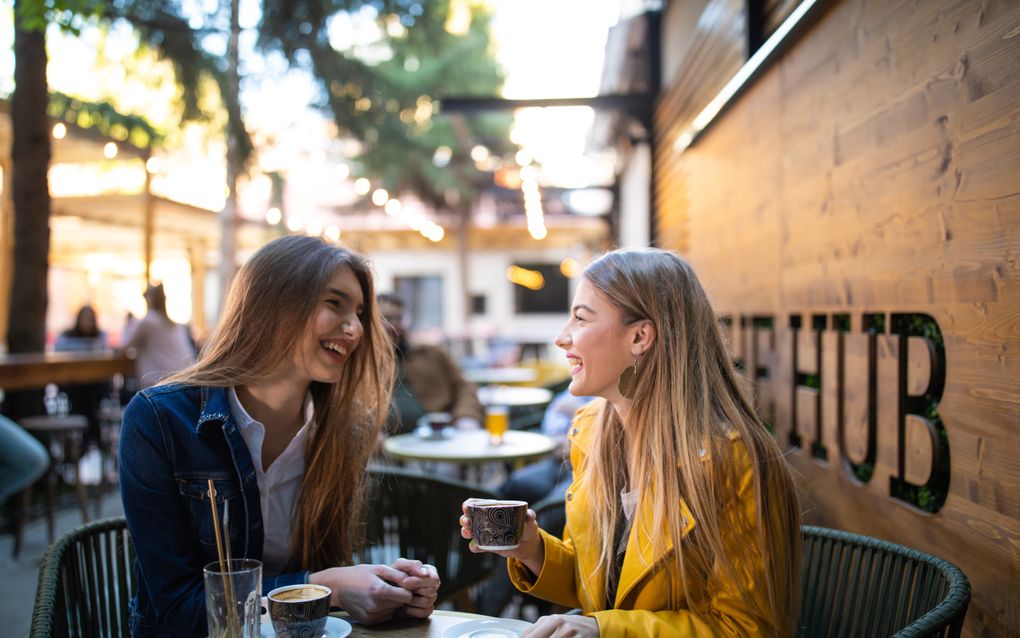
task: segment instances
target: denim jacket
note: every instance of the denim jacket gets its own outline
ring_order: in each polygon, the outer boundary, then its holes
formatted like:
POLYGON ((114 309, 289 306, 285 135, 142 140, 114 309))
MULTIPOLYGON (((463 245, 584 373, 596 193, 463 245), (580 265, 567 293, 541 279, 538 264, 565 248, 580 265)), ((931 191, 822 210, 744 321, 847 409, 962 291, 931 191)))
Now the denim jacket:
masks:
MULTIPOLYGON (((264 531, 255 469, 249 451, 231 415, 227 389, 170 384, 145 389, 133 398, 124 412, 119 454, 121 489, 124 511, 137 554, 134 569, 139 591, 131 602, 130 630, 134 637, 165 636, 206 636, 207 630, 203 577, 203 566, 218 559, 206 481, 214 479, 218 512, 222 524, 225 504, 229 504, 229 535, 233 557, 262 558, 264 531)), ((263 593, 283 585, 307 582, 308 571, 275 575, 263 575, 263 593)))

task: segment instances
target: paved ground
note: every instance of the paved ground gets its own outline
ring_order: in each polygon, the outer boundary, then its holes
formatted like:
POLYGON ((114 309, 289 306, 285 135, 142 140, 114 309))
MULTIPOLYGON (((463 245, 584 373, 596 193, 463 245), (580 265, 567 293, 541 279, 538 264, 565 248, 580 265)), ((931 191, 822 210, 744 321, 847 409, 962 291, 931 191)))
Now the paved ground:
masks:
MULTIPOLYGON (((0 634, 5 638, 23 638, 28 636, 30 627, 37 582, 39 564, 49 544, 45 519, 34 519, 26 523, 21 554, 16 560, 12 558, 13 539, 11 535, 0 536, 0 634)), ((56 537, 60 536, 82 523, 81 513, 76 506, 60 510, 56 518, 56 537)), ((112 488, 101 502, 100 514, 102 518, 122 515, 122 509, 118 490, 112 488)), ((94 515, 94 503, 90 502, 90 516, 94 515)))

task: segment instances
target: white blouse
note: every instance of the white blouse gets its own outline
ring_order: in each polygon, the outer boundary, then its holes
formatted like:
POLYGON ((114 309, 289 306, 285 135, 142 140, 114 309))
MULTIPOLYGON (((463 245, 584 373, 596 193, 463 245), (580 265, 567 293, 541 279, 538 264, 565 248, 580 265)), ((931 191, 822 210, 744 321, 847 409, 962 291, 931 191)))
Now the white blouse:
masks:
POLYGON ((305 422, 286 448, 272 463, 267 470, 263 470, 262 449, 265 436, 265 425, 250 416, 239 401, 235 389, 231 388, 229 394, 232 415, 249 450, 255 470, 260 497, 264 535, 262 562, 264 575, 271 576, 279 575, 286 566, 289 558, 293 515, 305 469, 304 452, 310 430, 313 426, 314 406, 310 392, 305 398, 305 422))

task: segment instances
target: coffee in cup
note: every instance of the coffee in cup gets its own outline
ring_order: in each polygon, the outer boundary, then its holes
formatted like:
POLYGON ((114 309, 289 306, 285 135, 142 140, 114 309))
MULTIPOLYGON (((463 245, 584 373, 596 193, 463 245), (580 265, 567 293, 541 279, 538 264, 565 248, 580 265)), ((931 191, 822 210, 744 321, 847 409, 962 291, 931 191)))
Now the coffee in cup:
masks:
POLYGON ((476 499, 468 503, 467 514, 472 534, 478 548, 483 550, 496 551, 515 549, 519 546, 527 516, 528 505, 527 501, 476 499))
POLYGON ((277 638, 294 638, 319 637, 323 635, 330 607, 331 588, 325 586, 312 584, 296 584, 277 588, 269 592, 267 599, 269 614, 277 638))

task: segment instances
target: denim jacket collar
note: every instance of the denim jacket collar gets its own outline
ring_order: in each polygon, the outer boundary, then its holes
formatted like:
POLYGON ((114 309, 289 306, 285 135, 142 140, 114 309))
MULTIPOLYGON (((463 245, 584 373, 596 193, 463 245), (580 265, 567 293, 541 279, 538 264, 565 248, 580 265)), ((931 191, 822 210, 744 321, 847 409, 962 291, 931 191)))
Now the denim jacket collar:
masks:
POLYGON ((200 414, 196 426, 196 430, 200 435, 207 424, 214 423, 223 426, 231 417, 228 389, 219 387, 200 387, 200 414))

